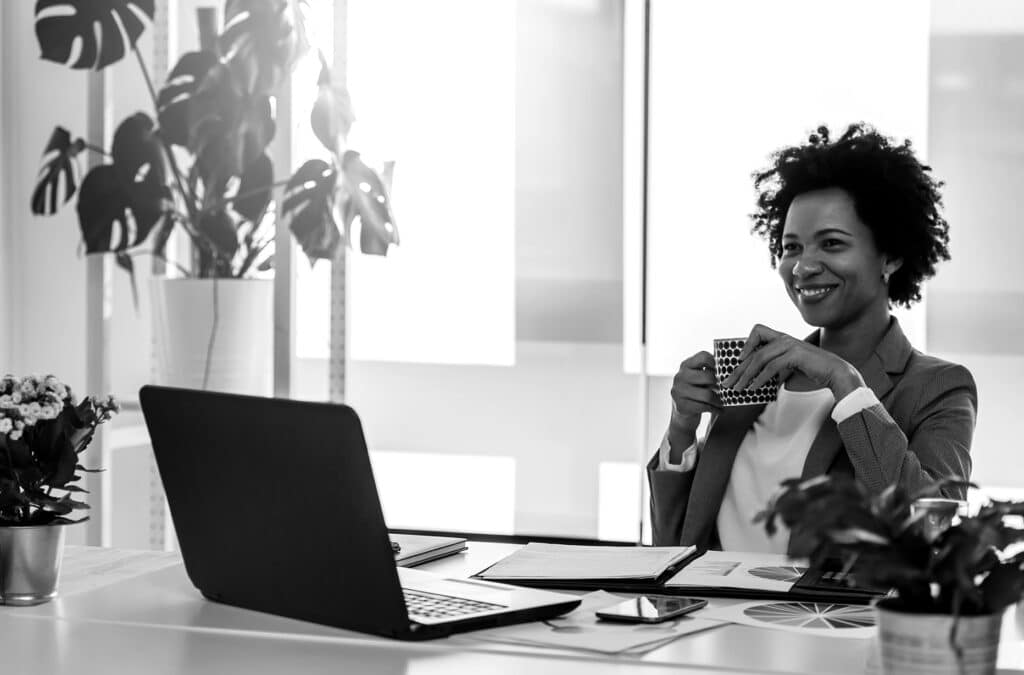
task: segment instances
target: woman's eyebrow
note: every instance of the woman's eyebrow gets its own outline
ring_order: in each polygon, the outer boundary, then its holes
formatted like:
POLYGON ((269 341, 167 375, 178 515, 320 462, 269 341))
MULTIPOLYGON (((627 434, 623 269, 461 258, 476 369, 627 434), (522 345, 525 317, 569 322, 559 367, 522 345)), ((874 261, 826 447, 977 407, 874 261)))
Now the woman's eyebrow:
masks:
MULTIPOLYGON (((819 237, 832 234, 840 234, 848 236, 853 236, 851 233, 841 228, 835 227, 830 227, 821 230, 815 231, 812 236, 819 237)), ((799 235, 792 233, 784 233, 781 239, 799 239, 799 235)))
POLYGON ((815 236, 821 236, 829 234, 840 234, 848 236, 852 236, 851 233, 841 228, 835 227, 829 227, 815 232, 815 236))

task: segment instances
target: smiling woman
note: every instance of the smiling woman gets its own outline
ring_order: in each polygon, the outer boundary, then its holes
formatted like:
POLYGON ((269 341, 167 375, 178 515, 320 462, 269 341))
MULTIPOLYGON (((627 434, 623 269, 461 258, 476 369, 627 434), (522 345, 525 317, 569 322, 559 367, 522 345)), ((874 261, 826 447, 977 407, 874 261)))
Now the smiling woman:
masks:
MULTIPOLYGON (((673 382, 671 422, 660 447, 648 466, 655 545, 693 544, 733 550, 787 551, 788 535, 769 539, 751 521, 783 479, 797 475, 807 478, 824 473, 849 473, 875 492, 895 483, 912 490, 938 477, 970 478, 970 450, 978 397, 972 376, 965 368, 915 351, 890 312, 893 303, 908 306, 919 300, 922 281, 934 274, 936 262, 948 258, 948 226, 941 213, 940 184, 913 154, 909 141, 897 144, 865 124, 855 124, 833 143, 828 127, 819 127, 806 143, 777 151, 768 169, 754 175, 759 196, 753 231, 768 239, 773 267, 777 267, 789 296, 807 323, 819 328, 804 341, 760 324, 753 326, 734 370, 719 383, 714 377, 714 357, 701 351, 682 362, 673 382), (753 406, 724 407, 718 389, 758 389, 774 377, 783 383, 774 402, 753 406), (713 418, 705 439, 695 438, 700 416, 707 411, 713 418)), ((944 496, 964 499, 963 487, 950 487, 944 496)))

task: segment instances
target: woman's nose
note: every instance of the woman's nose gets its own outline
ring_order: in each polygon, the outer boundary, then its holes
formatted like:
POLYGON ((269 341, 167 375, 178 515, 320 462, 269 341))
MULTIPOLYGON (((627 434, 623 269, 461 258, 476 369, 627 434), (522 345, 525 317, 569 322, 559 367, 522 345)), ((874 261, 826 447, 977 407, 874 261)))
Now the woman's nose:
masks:
POLYGON ((818 262, 808 258, 801 258, 794 264, 793 271, 794 276, 801 277, 810 276, 821 272, 821 266, 818 262))

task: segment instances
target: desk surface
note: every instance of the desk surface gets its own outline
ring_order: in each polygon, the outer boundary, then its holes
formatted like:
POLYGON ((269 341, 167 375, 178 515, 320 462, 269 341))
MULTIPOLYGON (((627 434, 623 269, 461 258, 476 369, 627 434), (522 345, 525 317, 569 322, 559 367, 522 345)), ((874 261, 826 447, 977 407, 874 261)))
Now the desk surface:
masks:
MULTIPOLYGON (((732 625, 685 637, 641 656, 608 656, 482 643, 460 635, 426 643, 403 643, 205 601, 190 584, 181 565, 169 557, 137 556, 133 565, 117 568, 118 556, 108 551, 93 551, 94 558, 111 561, 104 569, 112 583, 99 585, 97 567, 80 564, 89 557, 90 549, 71 548, 65 591, 52 603, 28 608, 0 607, 0 620, 5 666, 13 672, 80 673, 281 673, 355 672, 388 675, 424 675, 436 673, 560 673, 598 675, 643 670, 691 673, 815 673, 840 675, 866 672, 872 641, 826 638, 732 625)), ((509 553, 515 545, 471 542, 470 551, 423 567, 432 571, 459 576, 470 575, 509 553)), ((1024 608, 1008 611, 1000 652, 1000 672, 1023 672, 1024 661, 1024 608)), ((713 598, 713 606, 739 601, 713 598)))

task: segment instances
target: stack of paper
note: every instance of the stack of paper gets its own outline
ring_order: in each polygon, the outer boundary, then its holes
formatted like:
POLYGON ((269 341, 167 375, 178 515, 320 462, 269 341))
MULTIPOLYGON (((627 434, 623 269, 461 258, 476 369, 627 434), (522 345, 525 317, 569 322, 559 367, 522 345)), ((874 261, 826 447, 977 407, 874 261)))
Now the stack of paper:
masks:
POLYGON ((784 593, 791 590, 795 584, 808 570, 807 560, 793 560, 783 555, 773 554, 709 551, 692 561, 664 584, 666 589, 695 590, 708 588, 719 589, 735 589, 779 592, 784 593))
POLYGON ((477 575, 481 579, 506 582, 555 581, 591 581, 606 580, 629 581, 655 581, 670 569, 694 555, 696 547, 588 546, 530 543, 477 575))
POLYGON ((448 639, 458 641, 465 640, 597 652, 607 654, 641 654, 662 646, 683 636, 723 625, 725 622, 703 619, 698 616, 700 612, 655 624, 634 624, 603 621, 596 618, 595 611, 620 603, 624 598, 602 591, 586 594, 580 606, 564 616, 544 621, 473 632, 448 639))

